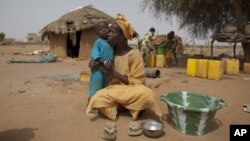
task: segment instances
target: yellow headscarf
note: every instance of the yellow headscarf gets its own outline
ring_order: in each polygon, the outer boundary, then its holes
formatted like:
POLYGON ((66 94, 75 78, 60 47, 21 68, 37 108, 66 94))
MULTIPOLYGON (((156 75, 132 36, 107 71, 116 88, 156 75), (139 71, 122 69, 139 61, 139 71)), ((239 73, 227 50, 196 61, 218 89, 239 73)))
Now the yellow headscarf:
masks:
POLYGON ((116 19, 116 21, 121 28, 123 32, 123 33, 127 40, 131 40, 133 37, 134 32, 135 32, 134 28, 130 22, 124 17, 124 14, 118 13, 116 19))

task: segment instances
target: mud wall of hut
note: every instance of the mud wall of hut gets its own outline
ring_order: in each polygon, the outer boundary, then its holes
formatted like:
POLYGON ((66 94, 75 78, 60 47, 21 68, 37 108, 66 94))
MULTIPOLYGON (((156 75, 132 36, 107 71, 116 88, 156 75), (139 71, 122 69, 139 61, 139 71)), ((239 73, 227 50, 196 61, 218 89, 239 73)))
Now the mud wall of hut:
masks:
POLYGON ((96 33, 95 34, 95 30, 91 28, 92 29, 83 30, 82 32, 80 45, 79 56, 80 59, 90 59, 91 50, 93 45, 95 41, 98 37, 96 33))
POLYGON ((65 34, 59 34, 51 33, 49 34, 50 42, 50 49, 51 53, 55 54, 59 57, 67 57, 67 54, 66 50, 67 46, 67 35, 65 34))

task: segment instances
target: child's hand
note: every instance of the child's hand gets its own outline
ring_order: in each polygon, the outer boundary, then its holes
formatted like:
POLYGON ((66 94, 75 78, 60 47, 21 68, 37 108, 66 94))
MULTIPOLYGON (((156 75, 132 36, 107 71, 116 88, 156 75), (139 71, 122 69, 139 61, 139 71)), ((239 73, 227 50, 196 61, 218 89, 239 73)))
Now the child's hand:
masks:
POLYGON ((92 60, 90 60, 89 64, 89 68, 92 70, 98 69, 100 65, 99 62, 92 60))

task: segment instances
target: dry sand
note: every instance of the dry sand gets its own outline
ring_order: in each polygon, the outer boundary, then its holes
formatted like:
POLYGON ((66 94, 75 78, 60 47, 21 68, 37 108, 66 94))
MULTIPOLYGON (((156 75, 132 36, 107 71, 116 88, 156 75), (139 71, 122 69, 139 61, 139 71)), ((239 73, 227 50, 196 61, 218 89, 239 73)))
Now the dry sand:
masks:
MULTIPOLYGON (((0 46, 0 137, 0 141, 82 141, 86 140, 91 141, 97 141, 101 140, 102 129, 105 123, 109 120, 101 115, 92 119, 85 114, 88 88, 88 84, 83 82, 78 82, 80 71, 89 70, 87 66, 88 61, 67 58, 58 63, 34 64, 9 64, 5 62, 13 58, 20 59, 28 59, 37 58, 37 56, 32 56, 12 55, 16 52, 27 52, 37 50, 43 48, 48 49, 47 45, 27 45, 17 46, 0 46)), ((229 141, 229 124, 250 124, 250 113, 243 112, 242 107, 243 103, 250 103, 250 93, 249 91, 250 81, 242 78, 250 78, 250 74, 226 75, 219 81, 186 76, 184 67, 169 68, 161 69, 161 79, 155 80, 147 78, 147 82, 152 85, 157 81, 161 81, 157 88, 153 88, 159 97, 162 93, 166 93, 172 91, 186 91, 202 93, 219 98, 224 99, 229 105, 216 112, 215 119, 211 123, 211 129, 208 134, 201 136, 192 136, 181 133, 174 129, 168 121, 161 120, 164 124, 164 135, 154 140, 143 135, 136 137, 131 137, 127 135, 128 128, 128 124, 131 118, 127 111, 119 113, 119 117, 116 122, 117 126, 118 134, 117 140, 122 141, 145 141, 149 140, 170 141, 229 141)), ((140 121, 150 118, 155 118, 154 114, 147 110, 137 119, 140 121)), ((165 115, 169 113, 165 103, 159 101, 160 106, 165 115)))

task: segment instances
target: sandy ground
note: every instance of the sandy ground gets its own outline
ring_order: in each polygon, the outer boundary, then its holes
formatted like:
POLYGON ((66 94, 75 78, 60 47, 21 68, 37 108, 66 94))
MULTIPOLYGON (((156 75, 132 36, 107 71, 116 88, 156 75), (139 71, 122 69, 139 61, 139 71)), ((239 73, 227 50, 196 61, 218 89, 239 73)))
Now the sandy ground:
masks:
MULTIPOLYGON (((87 61, 67 58, 62 61, 57 63, 35 64, 8 64, 7 61, 13 58, 18 59, 29 59, 36 58, 39 56, 12 55, 16 52, 28 52, 49 47, 44 45, 24 45, 22 46, 0 46, 0 137, 0 141, 82 141, 86 140, 93 141, 97 141, 102 140, 101 135, 104 124, 109 120, 101 115, 96 118, 90 118, 85 113, 87 97, 88 84, 79 81, 79 75, 81 71, 88 71, 87 61)), ((219 81, 187 76, 185 67, 161 68, 161 78, 155 79, 147 79, 147 81, 153 88, 159 97, 161 94, 173 91, 186 91, 202 93, 219 98, 224 99, 228 105, 217 112, 211 124, 210 130, 208 134, 201 136, 192 136, 181 133, 173 128, 169 121, 161 120, 164 124, 164 135, 156 139, 149 138, 144 135, 133 137, 127 136, 128 124, 131 118, 128 112, 120 112, 118 120, 116 121, 118 133, 117 140, 124 141, 130 140, 133 141, 148 141, 152 140, 167 141, 165 140, 174 141, 180 140, 185 141, 229 141, 229 124, 250 124, 250 113, 243 112, 242 107, 243 103, 250 103, 250 91, 249 93, 250 80, 242 78, 250 78, 250 74, 241 73, 237 75, 223 75, 223 79, 219 81), (156 82, 159 85, 155 86, 156 82)), ((150 118, 155 119, 154 114, 147 110, 137 119, 140 121, 150 118)), ((167 105, 159 100, 160 106, 164 114, 168 115, 167 105)))

